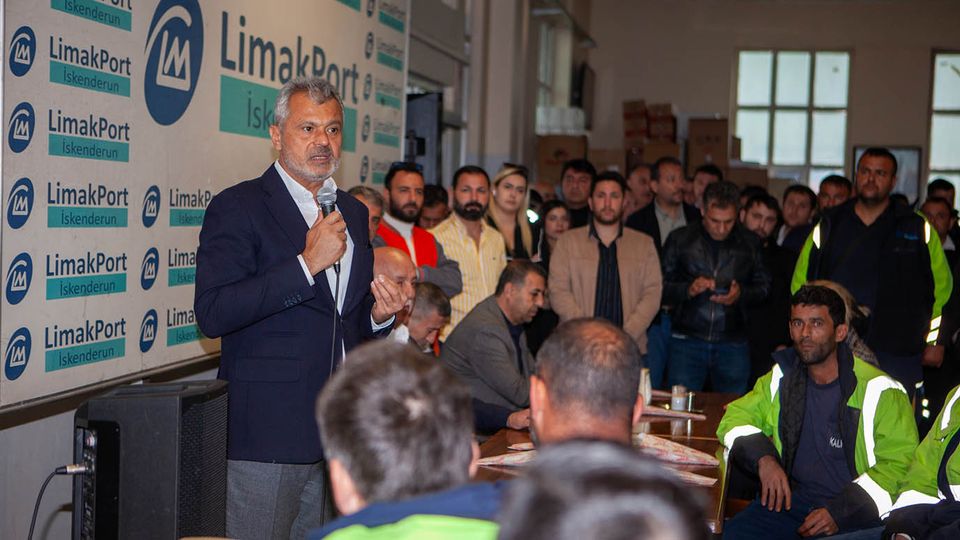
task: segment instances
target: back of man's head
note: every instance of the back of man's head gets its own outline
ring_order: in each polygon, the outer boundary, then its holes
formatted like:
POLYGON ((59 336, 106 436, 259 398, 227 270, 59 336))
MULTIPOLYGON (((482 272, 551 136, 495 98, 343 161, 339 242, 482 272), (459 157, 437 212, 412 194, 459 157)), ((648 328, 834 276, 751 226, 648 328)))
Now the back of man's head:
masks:
POLYGON ((468 481, 472 454, 473 421, 470 391, 444 365, 423 355, 410 346, 388 341, 380 341, 359 347, 348 355, 344 365, 323 389, 317 402, 317 416, 323 447, 333 470, 335 461, 344 469, 364 504, 402 499, 450 488, 468 481))
POLYGON ((615 435, 629 435, 638 394, 641 366, 641 357, 638 347, 631 337, 619 328, 602 319, 575 319, 561 324, 543 344, 537 355, 535 373, 536 381, 545 389, 550 411, 539 410, 539 401, 532 397, 531 407, 535 422, 552 423, 570 423, 566 425, 536 425, 541 437, 548 440, 552 433, 562 434, 577 431, 576 436, 604 438, 611 433, 598 433, 612 426, 619 430, 615 435), (591 426, 597 428, 597 433, 586 433, 582 428, 591 426))
POLYGON ((577 440, 560 443, 544 448, 524 475, 512 483, 498 521, 501 525, 499 540, 632 540, 638 538, 653 540, 706 540, 709 536, 706 527, 702 499, 699 494, 684 486, 669 469, 626 446, 609 442, 577 440))

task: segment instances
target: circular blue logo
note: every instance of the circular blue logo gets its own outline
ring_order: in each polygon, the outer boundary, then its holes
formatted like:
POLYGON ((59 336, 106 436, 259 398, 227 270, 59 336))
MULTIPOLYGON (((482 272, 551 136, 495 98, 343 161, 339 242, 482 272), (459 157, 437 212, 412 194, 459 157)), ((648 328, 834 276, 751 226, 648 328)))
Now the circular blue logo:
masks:
POLYGON ((11 263, 8 271, 5 289, 6 297, 9 303, 14 305, 20 303, 28 293, 32 279, 32 260, 27 252, 23 252, 16 256, 11 263))
POLYGON ((158 316, 156 310, 151 309, 146 312, 140 325, 139 342, 139 347, 142 353, 148 352, 152 347, 155 341, 158 327, 158 316))
POLYGON ((11 228, 18 229, 25 225, 31 213, 34 200, 34 191, 31 180, 25 177, 19 179, 15 182, 8 198, 7 217, 7 221, 11 228))
POLYGON ((159 265, 159 254, 156 248, 150 247, 144 256, 141 266, 140 283, 143 290, 149 290, 155 282, 157 277, 159 265))
POLYGON ((146 58, 144 80, 144 95, 147 107, 154 120, 160 125, 171 125, 182 117, 191 101, 199 79, 203 48, 203 23, 200 7, 197 0, 161 0, 157 6, 147 34, 145 49, 146 58))
POLYGON ((364 54, 366 59, 370 59, 373 53, 374 49, 374 36, 372 32, 368 32, 365 42, 364 50, 364 54))
POLYGON ((31 336, 29 330, 25 327, 21 327, 12 334, 5 351, 4 372, 7 379, 11 381, 15 380, 21 376, 25 369, 29 360, 32 344, 31 336))
POLYGON ((36 51, 36 38, 32 29, 28 26, 22 26, 15 32, 10 44, 9 66, 11 71, 15 76, 20 77, 26 74, 32 66, 36 51))
POLYGON ((368 114, 364 116, 363 124, 362 122, 361 137, 363 142, 367 141, 369 137, 371 126, 371 122, 370 115, 368 114))
POLYGON ((369 172, 369 158, 365 155, 362 159, 359 173, 360 179, 361 184, 366 182, 369 172))
POLYGON ((160 190, 154 185, 149 187, 143 199, 142 220, 144 226, 148 228, 152 227, 156 221, 159 215, 161 200, 160 190))
POLYGON ((369 100, 372 94, 373 81, 372 80, 372 75, 368 73, 364 78, 363 93, 364 100, 369 100))
POLYGON ((16 153, 21 153, 29 146, 34 132, 35 118, 34 110, 31 104, 27 102, 22 102, 13 109, 8 126, 8 144, 11 150, 16 153))

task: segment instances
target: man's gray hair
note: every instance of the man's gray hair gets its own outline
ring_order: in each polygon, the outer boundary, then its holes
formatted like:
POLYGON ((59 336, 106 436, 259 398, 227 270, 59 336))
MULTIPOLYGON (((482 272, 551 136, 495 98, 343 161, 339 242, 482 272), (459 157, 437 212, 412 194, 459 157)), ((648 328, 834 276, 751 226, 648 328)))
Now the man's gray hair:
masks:
POLYGON ((384 208, 385 201, 381 193, 374 189, 363 185, 358 185, 350 188, 347 192, 355 197, 362 197, 368 202, 382 209, 384 208))
POLYGON ((324 78, 315 76, 311 77, 300 77, 289 80, 281 89, 276 99, 274 114, 276 126, 282 126, 289 114, 289 101, 292 95, 298 92, 307 92, 313 102, 319 104, 325 103, 331 99, 335 99, 340 108, 342 114, 344 109, 342 101, 334 85, 324 78))

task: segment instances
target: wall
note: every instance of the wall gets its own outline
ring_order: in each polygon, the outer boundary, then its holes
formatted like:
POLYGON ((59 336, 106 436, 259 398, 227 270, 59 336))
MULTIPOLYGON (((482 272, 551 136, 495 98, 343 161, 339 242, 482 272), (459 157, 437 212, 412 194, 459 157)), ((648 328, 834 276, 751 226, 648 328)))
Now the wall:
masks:
POLYGON ((648 102, 673 102, 684 116, 731 115, 736 93, 735 69, 737 48, 850 49, 851 61, 847 156, 851 155, 853 145, 868 143, 922 146, 924 162, 927 158, 932 49, 960 49, 960 33, 956 32, 960 15, 960 2, 946 0, 806 0, 802 1, 714 0, 593 0, 589 30, 599 46, 589 53, 589 62, 596 73, 595 126, 590 145, 595 148, 619 148, 622 140, 621 101, 644 97, 648 102))

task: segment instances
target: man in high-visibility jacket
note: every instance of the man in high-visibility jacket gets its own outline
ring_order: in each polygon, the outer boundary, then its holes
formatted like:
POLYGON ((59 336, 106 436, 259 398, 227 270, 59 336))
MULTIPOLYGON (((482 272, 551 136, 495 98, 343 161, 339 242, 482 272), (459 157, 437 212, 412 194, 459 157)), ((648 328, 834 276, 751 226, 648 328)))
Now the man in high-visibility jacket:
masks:
POLYGON ((717 431, 731 458, 748 471, 758 474, 761 485, 761 496, 724 526, 724 539, 759 539, 803 537, 859 531, 880 526, 880 516, 888 511, 917 444, 917 433, 909 401, 902 386, 877 368, 854 356, 843 342, 847 332, 844 303, 834 291, 821 286, 803 286, 791 300, 790 335, 795 347, 774 353, 776 363, 771 371, 759 379, 752 391, 729 405, 717 431))
POLYGON ((922 365, 940 365, 944 352, 940 336, 941 312, 952 291, 952 275, 938 236, 927 221, 910 207, 894 202, 889 196, 897 182, 897 159, 886 148, 867 148, 859 159, 855 173, 857 196, 823 213, 804 244, 796 265, 791 287, 793 293, 806 282, 821 279, 834 281, 846 287, 859 303, 871 310, 867 331, 861 335, 878 359, 880 368, 904 385, 910 396, 922 385, 922 365))
POLYGON ((883 538, 889 538, 895 534, 904 535, 897 538, 943 540, 960 538, 960 478, 960 428, 960 385, 949 393, 945 404, 931 429, 916 450, 909 470, 900 483, 900 493, 887 520, 883 538))

